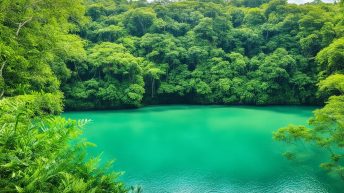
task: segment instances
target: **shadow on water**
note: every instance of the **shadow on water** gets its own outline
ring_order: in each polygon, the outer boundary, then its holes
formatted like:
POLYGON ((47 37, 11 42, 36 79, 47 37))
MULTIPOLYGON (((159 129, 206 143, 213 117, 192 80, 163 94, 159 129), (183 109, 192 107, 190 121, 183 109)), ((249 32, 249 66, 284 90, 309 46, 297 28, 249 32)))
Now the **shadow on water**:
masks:
POLYGON ((107 110, 82 111, 65 112, 64 114, 82 113, 85 114, 106 114, 110 113, 114 114, 119 113, 135 113, 158 112, 175 111, 182 110, 180 111, 187 110, 191 110, 212 109, 239 109, 254 110, 272 112, 287 114, 295 114, 295 113, 304 115, 309 117, 312 114, 308 113, 322 107, 316 106, 296 106, 298 105, 292 106, 275 105, 265 106, 259 106, 237 105, 152 105, 150 106, 144 106, 139 108, 129 109, 107 110))

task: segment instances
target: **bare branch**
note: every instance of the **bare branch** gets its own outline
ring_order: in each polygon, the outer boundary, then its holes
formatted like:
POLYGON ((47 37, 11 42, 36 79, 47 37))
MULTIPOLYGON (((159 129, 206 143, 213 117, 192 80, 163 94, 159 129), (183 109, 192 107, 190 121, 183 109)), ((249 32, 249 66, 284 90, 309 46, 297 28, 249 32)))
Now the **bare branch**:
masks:
MULTIPOLYGON (((1 66, 0 69, 0 77, 4 76, 3 75, 3 70, 6 64, 6 61, 4 61, 1 66)), ((3 87, 0 93, 0 98, 1 100, 4 94, 5 90, 3 87)))
POLYGON ((18 28, 16 32, 16 36, 18 36, 21 29, 23 27, 30 21, 32 20, 32 17, 30 17, 30 18, 20 23, 18 23, 18 28))
POLYGON ((3 70, 6 64, 6 62, 5 60, 2 64, 2 65, 0 69, 0 77, 4 76, 3 75, 3 70))

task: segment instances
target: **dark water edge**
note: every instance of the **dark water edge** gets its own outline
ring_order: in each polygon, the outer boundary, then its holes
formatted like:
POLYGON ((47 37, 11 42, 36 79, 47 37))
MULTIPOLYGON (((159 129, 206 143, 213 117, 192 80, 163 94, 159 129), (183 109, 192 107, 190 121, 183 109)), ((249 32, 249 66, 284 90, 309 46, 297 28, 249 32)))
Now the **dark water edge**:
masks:
POLYGON ((65 113, 72 112, 93 112, 102 111, 100 112, 107 111, 117 111, 136 110, 145 108, 156 107, 162 107, 160 106, 169 107, 183 106, 208 107, 259 107, 307 107, 315 109, 322 108, 323 106, 319 104, 315 105, 316 104, 266 104, 262 105, 238 104, 209 104, 189 103, 163 103, 159 104, 143 104, 140 106, 131 106, 111 107, 101 107, 95 108, 75 109, 70 109, 66 106, 64 110, 65 113))

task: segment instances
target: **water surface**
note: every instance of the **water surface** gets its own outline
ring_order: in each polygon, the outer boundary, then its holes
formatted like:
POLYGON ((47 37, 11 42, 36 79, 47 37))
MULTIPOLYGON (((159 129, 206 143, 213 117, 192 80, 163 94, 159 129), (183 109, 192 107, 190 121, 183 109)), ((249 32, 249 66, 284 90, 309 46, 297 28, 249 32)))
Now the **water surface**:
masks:
POLYGON ((113 170, 126 172, 121 178, 127 185, 139 185, 143 187, 144 193, 184 193, 233 192, 244 193, 289 192, 326 192, 335 193, 343 192, 344 186, 342 182, 334 177, 328 175, 317 166, 325 159, 325 151, 316 151, 306 145, 300 149, 307 153, 301 154, 296 161, 289 161, 280 155, 286 149, 286 145, 272 141, 272 132, 278 128, 292 123, 297 124, 306 124, 308 119, 312 114, 313 107, 278 107, 236 107, 214 106, 159 106, 155 107, 147 107, 135 110, 76 112, 65 113, 66 117, 81 119, 85 118, 92 119, 83 136, 98 146, 88 151, 93 155, 103 154, 103 160, 116 160, 113 170))

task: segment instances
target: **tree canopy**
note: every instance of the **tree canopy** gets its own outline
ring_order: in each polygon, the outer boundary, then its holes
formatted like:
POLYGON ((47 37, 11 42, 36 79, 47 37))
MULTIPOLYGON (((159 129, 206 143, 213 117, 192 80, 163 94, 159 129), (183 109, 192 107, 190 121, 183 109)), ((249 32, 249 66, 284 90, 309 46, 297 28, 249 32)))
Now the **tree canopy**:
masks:
POLYGON ((330 73, 331 69, 325 69, 324 65, 335 70, 342 69, 339 63, 332 60, 340 61, 340 45, 342 34, 342 20, 340 7, 334 4, 316 3, 301 5, 288 4, 285 0, 260 1, 183 1, 177 2, 159 1, 148 3, 141 1, 136 2, 108 1, 87 1, 86 6, 86 13, 90 18, 90 22, 80 24, 77 32, 86 44, 84 48, 86 56, 66 61, 68 77, 61 86, 66 98, 66 109, 118 108, 135 107, 145 104, 170 103, 226 104, 254 104, 258 105, 275 104, 322 104, 324 99, 316 95, 316 85, 319 81, 318 74, 330 73), (337 63, 332 67, 326 63, 337 63), (331 60, 328 55, 333 55, 331 60))
POLYGON ((344 179, 343 152, 338 150, 344 146, 344 85, 344 18, 343 1, 336 3, 325 3, 318 1, 301 5, 288 4, 287 0, 208 0, 162 1, 86 0, 0 0, 0 186, 6 192, 127 192, 126 186, 116 180, 119 173, 107 173, 107 167, 98 167, 98 158, 86 159, 85 147, 91 144, 84 142, 70 143, 77 140, 86 121, 74 121, 58 117, 64 108, 70 110, 132 108, 150 104, 182 103, 197 104, 234 104, 267 105, 283 104, 326 105, 321 109, 315 111, 307 126, 290 126, 279 129, 274 135, 274 139, 288 143, 301 140, 330 150, 329 162, 321 163, 322 167, 338 174, 344 179))

